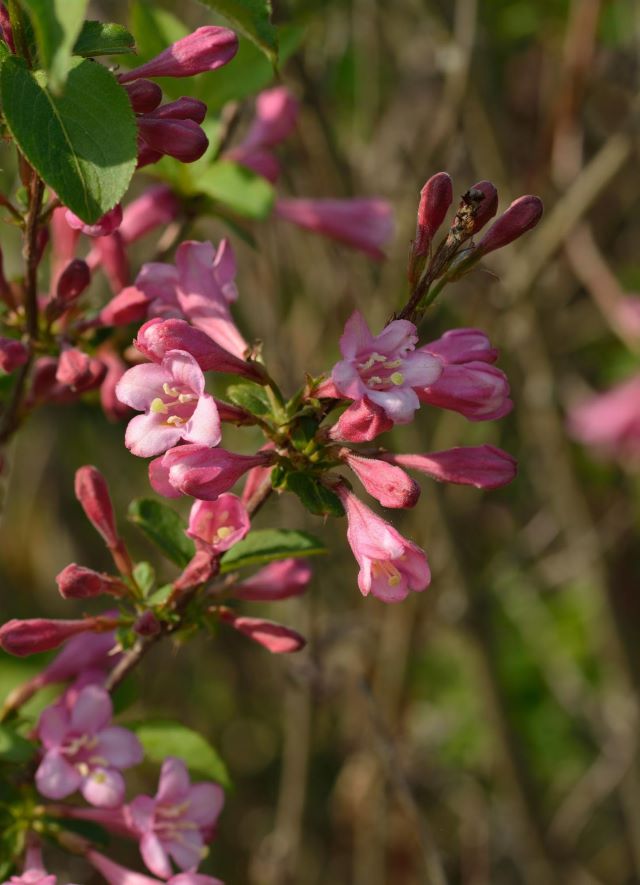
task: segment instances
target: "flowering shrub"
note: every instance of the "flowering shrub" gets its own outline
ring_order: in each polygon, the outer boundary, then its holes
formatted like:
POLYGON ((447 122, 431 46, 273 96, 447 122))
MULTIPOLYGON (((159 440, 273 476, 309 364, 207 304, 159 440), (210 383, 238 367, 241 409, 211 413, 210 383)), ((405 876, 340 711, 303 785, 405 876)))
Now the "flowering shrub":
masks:
MULTIPOLYGON (((0 813, 2 874, 9 882, 56 882, 45 870, 41 841, 82 857, 110 883, 158 881, 120 866, 77 822, 97 824, 102 832, 138 841, 143 864, 153 877, 181 885, 217 882, 198 872, 224 803, 225 767, 202 737, 212 780, 193 783, 179 746, 194 733, 180 725, 177 741, 161 731, 152 742, 143 722, 129 729, 114 724, 111 694, 152 646, 169 637, 228 626, 275 654, 297 652, 307 640, 284 624, 244 614, 244 603, 276 601, 304 593, 312 575, 307 558, 325 552, 323 542, 294 528, 254 530, 250 522, 271 493, 293 493, 313 515, 346 519, 346 536, 359 569, 357 583, 361 593, 392 604, 428 587, 431 577, 426 553, 360 500, 352 486, 354 475, 370 497, 389 510, 415 507, 421 490, 407 469, 446 482, 492 489, 512 481, 517 468, 512 456, 488 444, 413 455, 387 451, 377 438, 395 425, 408 425, 423 405, 457 411, 473 422, 501 418, 512 409, 508 383, 488 338, 478 329, 454 329, 432 342, 422 340, 421 321, 444 287, 470 271, 487 253, 507 245, 538 222, 542 209, 537 197, 520 197, 486 230, 499 205, 495 187, 483 180, 465 192, 439 243, 436 239, 454 199, 449 175, 438 172, 423 187, 409 264, 407 297, 378 331, 357 311, 348 319, 340 343, 341 359, 318 376, 307 375, 295 390, 284 393, 267 366, 270 342, 263 348, 234 323, 236 260, 231 242, 172 241, 173 262, 154 255, 132 275, 129 247, 147 233, 206 209, 202 194, 177 184, 183 165, 202 160, 204 185, 229 174, 241 200, 245 176, 272 197, 266 212, 381 259, 392 228, 390 206, 380 199, 339 200, 274 197, 280 169, 275 150, 297 125, 298 101, 281 85, 259 94, 251 127, 238 144, 208 144, 206 104, 187 96, 165 103, 155 78, 185 78, 216 70, 232 60, 238 37, 225 27, 203 26, 137 67, 114 73, 91 57, 131 52, 134 40, 123 27, 68 18, 61 37, 35 3, 12 3, 2 11, 0 94, 9 138, 17 150, 24 191, 1 199, 24 236, 24 278, 15 284, 0 278, 3 305, 0 365, 9 382, 0 423, 0 441, 5 444, 41 404, 71 402, 97 390, 107 419, 128 421, 122 442, 133 456, 149 460, 149 486, 162 498, 193 498, 187 524, 158 496, 134 500, 129 515, 177 569, 172 582, 158 587, 151 563, 134 562, 118 529, 105 477, 92 465, 77 469, 75 495, 112 556, 113 574, 71 562, 55 578, 63 598, 112 597, 104 613, 75 620, 11 620, 0 628, 0 647, 14 656, 63 649, 40 673, 7 697, 1 715, 14 752, 4 760, 11 773, 0 813), (125 772, 146 757, 162 763, 157 794, 127 798, 125 772), (260 430, 264 442, 248 455, 221 446, 224 424, 260 430), (62 684, 62 694, 31 724, 22 717, 23 704, 45 685, 62 684), (159 165, 163 178, 130 202, 125 198, 134 170, 159 165), (97 311, 87 296, 93 278, 102 272, 114 293, 97 311), (235 376, 221 400, 206 391, 210 372, 235 376), (48 261, 49 294, 40 292, 48 261), (29 126, 23 111, 27 103, 36 116, 29 126), (231 491, 244 478, 239 496, 231 491)), ((268 17, 255 27, 256 5, 236 0, 250 37, 262 44, 268 17)))

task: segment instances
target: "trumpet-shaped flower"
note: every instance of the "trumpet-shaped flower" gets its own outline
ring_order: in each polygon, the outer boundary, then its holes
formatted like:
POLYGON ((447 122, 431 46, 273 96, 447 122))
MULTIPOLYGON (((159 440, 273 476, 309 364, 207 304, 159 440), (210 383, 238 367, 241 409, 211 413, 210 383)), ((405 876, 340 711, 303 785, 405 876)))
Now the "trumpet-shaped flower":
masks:
POLYGON ((120 401, 146 414, 133 417, 126 429, 125 444, 133 454, 144 457, 157 455, 176 445, 182 439, 205 446, 216 446, 221 438, 220 423, 214 398, 204 392, 204 376, 194 357, 184 351, 175 350, 167 352, 160 365, 150 364, 135 366, 127 371, 117 384, 116 392, 120 401))
POLYGON ((232 494, 222 494, 214 501, 197 500, 191 508, 187 533, 193 539, 213 548, 217 552, 226 551, 246 535, 250 527, 250 520, 245 506, 237 496, 232 494))
POLYGON ((395 423, 404 424, 409 423, 419 405, 419 400, 414 388, 428 387, 438 380, 442 370, 441 363, 436 357, 414 348, 417 342, 416 326, 406 320, 394 320, 376 337, 370 331, 361 313, 355 312, 347 322, 340 343, 343 360, 337 363, 332 372, 332 380, 339 393, 350 400, 359 401, 365 397, 383 409, 388 418, 395 423))

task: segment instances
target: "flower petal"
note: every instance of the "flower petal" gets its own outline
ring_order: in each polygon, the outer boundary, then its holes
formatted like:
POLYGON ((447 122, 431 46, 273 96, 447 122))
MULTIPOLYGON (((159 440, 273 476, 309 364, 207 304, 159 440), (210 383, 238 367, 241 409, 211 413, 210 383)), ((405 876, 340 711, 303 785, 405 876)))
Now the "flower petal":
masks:
POLYGON ((95 734, 110 721, 113 711, 112 703, 108 692, 103 688, 97 685, 88 685, 80 691, 71 713, 71 725, 74 731, 83 734, 95 734))
POLYGON ((182 435, 185 440, 192 443, 211 446, 215 446, 221 441, 221 431, 220 420, 215 400, 209 394, 205 394, 200 397, 192 416, 184 427, 182 435))
POLYGON ((125 445, 133 454, 142 457, 152 457, 160 454, 178 443, 182 437, 183 428, 167 425, 163 420, 163 416, 157 412, 134 417, 129 423, 125 435, 125 445))
POLYGON ((36 785, 40 793, 50 799, 62 799, 75 792, 81 784, 82 778, 78 771, 62 757, 54 752, 48 752, 44 757, 37 770, 35 777, 36 785))
POLYGON ((189 805, 185 815, 187 819, 194 821, 202 827, 208 828, 214 825, 224 805, 224 792, 221 787, 213 783, 201 782, 190 787, 188 799, 189 805))
POLYGON ((396 424, 406 424, 410 423, 416 410, 420 404, 418 397, 413 388, 396 388, 387 390, 368 390, 368 398, 383 408, 387 416, 396 424))
POLYGON ((165 879, 171 876, 172 870, 168 855, 161 841, 155 833, 149 832, 142 837, 140 844, 140 851, 145 864, 150 871, 155 875, 165 879))
POLYGON ((167 352, 162 362, 162 368, 166 370, 177 384, 183 385, 193 391, 196 395, 201 396, 204 391, 204 377, 203 373, 194 357, 186 351, 178 350, 173 350, 167 352))
POLYGON ((55 704, 46 708, 41 714, 38 725, 38 735, 46 749, 59 746, 62 742, 69 728, 69 719, 67 711, 60 704, 55 704))
POLYGON ((167 757, 164 761, 161 770, 157 795, 157 801, 169 804, 179 804, 187 799, 191 784, 186 766, 183 760, 173 757, 167 757))
POLYGON ((123 777, 116 769, 96 767, 84 780, 81 787, 82 794, 86 801, 97 807, 114 808, 121 805, 125 794, 125 785, 123 777))
POLYGON ((104 757, 111 765, 120 768, 127 768, 141 762, 144 756, 143 748, 135 734, 127 729, 117 726, 113 726, 100 731, 98 735, 98 746, 96 750, 97 754, 104 757))
POLYGON ((371 332, 365 319, 360 311, 355 311, 346 322, 343 333, 340 340, 340 349, 343 356, 346 360, 351 360, 356 358, 358 354, 369 349, 375 349, 375 339, 371 332))
POLYGON ((126 371, 116 386, 116 395, 121 402, 139 411, 145 411, 155 398, 163 394, 163 383, 171 383, 173 377, 165 368, 156 364, 149 363, 135 366, 126 371))

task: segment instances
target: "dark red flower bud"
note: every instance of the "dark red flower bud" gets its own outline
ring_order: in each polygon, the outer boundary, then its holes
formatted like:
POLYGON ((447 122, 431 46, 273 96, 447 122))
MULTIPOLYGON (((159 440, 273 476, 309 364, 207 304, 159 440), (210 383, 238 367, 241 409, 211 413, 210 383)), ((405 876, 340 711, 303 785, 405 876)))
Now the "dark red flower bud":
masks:
POLYGON ((152 611, 146 611, 138 617, 133 626, 134 632, 141 636, 153 636, 158 634, 161 629, 160 623, 152 611))
POLYGON ((201 157, 207 149, 209 143, 206 135, 197 123, 190 119, 163 119, 155 116, 147 115, 138 119, 139 133, 145 144, 153 150, 168 155, 185 163, 193 162, 201 157))
POLYGON ((151 116, 157 119, 189 119, 199 124, 203 122, 206 116, 207 110, 207 105, 203 102, 197 99, 189 97, 182 97, 175 101, 167 103, 157 108, 151 116))
POLYGON ((162 89, 156 84, 149 80, 140 79, 132 83, 124 84, 124 88, 127 92, 134 112, 138 114, 142 114, 150 112, 156 109, 160 104, 162 100, 162 89))
POLYGON ((413 249, 415 256, 427 255, 434 236, 444 220, 453 200, 453 191, 451 178, 446 172, 440 172, 430 178, 422 188, 418 212, 417 226, 413 249))
POLYGON ((487 231, 479 242, 476 252, 485 255, 507 245, 535 226, 539 221, 543 213, 543 203, 537 196, 527 195, 516 199, 500 217, 487 231))
POLYGON ((20 340, 0 337, 0 369, 7 373, 10 373, 28 361, 28 349, 20 340))
POLYGON ((56 297, 61 301, 68 304, 80 296, 90 284, 91 278, 91 272, 86 262, 81 259, 74 259, 67 265, 58 279, 56 289, 56 297))

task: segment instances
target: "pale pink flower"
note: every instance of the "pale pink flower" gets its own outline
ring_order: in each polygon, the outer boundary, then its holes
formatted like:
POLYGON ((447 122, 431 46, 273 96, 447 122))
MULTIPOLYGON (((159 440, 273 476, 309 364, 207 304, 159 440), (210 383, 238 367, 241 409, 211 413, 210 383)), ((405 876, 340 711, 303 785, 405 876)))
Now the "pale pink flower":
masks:
POLYGON ((227 152, 226 157, 251 169, 271 182, 275 182, 279 174, 279 165, 277 159, 271 152, 272 148, 287 138, 295 127, 299 110, 298 102, 286 87, 278 86, 258 94, 256 101, 256 109, 254 119, 245 137, 241 143, 227 152))
POLYGON ((424 345, 419 349, 437 356, 445 364, 463 364, 474 361, 495 363, 498 357, 498 350, 492 347, 489 339, 483 331, 473 328, 458 328, 447 331, 438 339, 424 345))
POLYGON ((35 775, 36 786, 41 794, 52 799, 65 798, 79 789, 90 804, 105 807, 119 806, 124 798, 125 785, 120 770, 139 763, 143 757, 142 747, 134 734, 123 728, 110 725, 113 711, 110 697, 107 691, 99 685, 87 685, 78 692, 70 703, 59 702, 45 709, 41 715, 38 725, 38 736, 43 745, 44 755, 35 775))
POLYGON ((574 406, 569 413, 569 430, 573 437, 585 445, 590 446, 604 454, 624 461, 629 460, 636 462, 640 457, 640 375, 635 375, 606 392, 592 397, 574 406))
POLYGON ((398 424, 409 423, 420 403, 414 389, 431 385, 439 378, 442 370, 441 363, 436 357, 415 349, 417 334, 414 324, 406 320, 395 320, 388 324, 378 336, 373 335, 361 313, 356 311, 347 322, 339 344, 343 359, 334 366, 331 377, 338 391, 346 398, 358 401, 365 397, 383 409, 389 419, 398 424))
POLYGON ((169 450, 162 457, 150 462, 149 476, 152 487, 160 494, 170 497, 177 497, 184 494, 204 500, 215 500, 222 494, 230 490, 237 480, 252 468, 269 464, 273 462, 273 452, 259 452, 254 455, 241 455, 218 448, 211 448, 201 445, 183 445, 169 450))
POLYGON ((224 792, 220 786, 211 782, 192 783, 183 760, 169 756, 164 762, 161 770, 158 791, 155 797, 138 796, 128 805, 126 813, 130 826, 140 836, 140 851, 145 864, 154 874, 163 878, 169 878, 172 874, 171 859, 182 870, 196 870, 205 854, 204 846, 212 837, 214 827, 224 804, 224 792))
POLYGON ((363 251, 376 260, 382 260, 386 257, 382 249, 392 238, 394 226, 391 206, 386 201, 379 199, 300 199, 277 199, 275 205, 275 212, 281 218, 307 229, 343 243, 355 249, 363 251))
POLYGON ((508 453, 496 447, 484 444, 479 446, 458 447, 443 451, 424 454, 398 454, 386 453, 380 456, 386 461, 408 469, 413 469, 425 474, 438 481, 474 486, 481 489, 494 489, 507 484, 515 478, 517 471, 517 461, 508 453))
POLYGON ((422 591, 429 585, 431 576, 425 553, 416 545, 406 539, 392 526, 368 508, 342 483, 335 488, 345 508, 348 521, 347 538, 360 568, 357 583, 363 595, 371 594, 386 602, 397 602, 406 598, 411 590, 422 591))
POLYGON ((296 631, 281 624, 266 619, 240 616, 230 609, 220 607, 219 612, 221 620, 228 624, 251 640, 261 645, 272 653, 277 654, 287 654, 294 653, 302 649, 306 644, 306 639, 296 631))
POLYGON ((357 476, 369 494, 378 500, 381 505, 391 508, 410 508, 415 506, 420 495, 420 488, 402 469, 377 458, 364 457, 346 448, 341 450, 340 456, 357 476))
POLYGON ((189 35, 178 40, 154 58, 129 72, 119 75, 118 80, 123 84, 143 78, 168 77, 189 77, 203 72, 217 69, 230 61, 236 53, 239 41, 233 32, 225 28, 213 26, 206 26, 199 28, 189 35))
POLYGON ((83 633, 108 631, 118 626, 118 618, 97 616, 76 620, 36 619, 19 620, 13 619, 5 623, 0 629, 0 648, 9 653, 18 656, 24 656, 54 649, 72 637, 83 633))
POLYGON ((235 585, 233 592, 235 597, 248 601, 274 601, 300 595, 305 592, 312 576, 312 569, 304 559, 285 559, 270 563, 262 568, 249 578, 235 585))
MULTIPOLYGON (((95 850, 90 848, 85 857, 110 885, 162 885, 162 881, 143 874, 138 873, 121 866, 95 850)), ((193 872, 187 872, 172 876, 168 881, 168 885, 225 885, 222 881, 213 877, 193 872)))
POLYGON ((212 548, 219 553, 230 549, 233 545, 246 536, 250 528, 250 520, 246 508, 240 499, 235 495, 227 493, 221 495, 214 501, 196 501, 191 508, 187 532, 188 536, 212 548))
POLYGON ((120 401, 146 414, 134 417, 128 425, 125 437, 125 444, 133 454, 143 457, 151 457, 165 451, 183 440, 205 446, 216 446, 221 438, 219 418, 214 400, 204 389, 204 376, 194 357, 185 351, 173 350, 166 354, 160 365, 150 364, 134 366, 126 372, 117 384, 116 393, 120 401))

